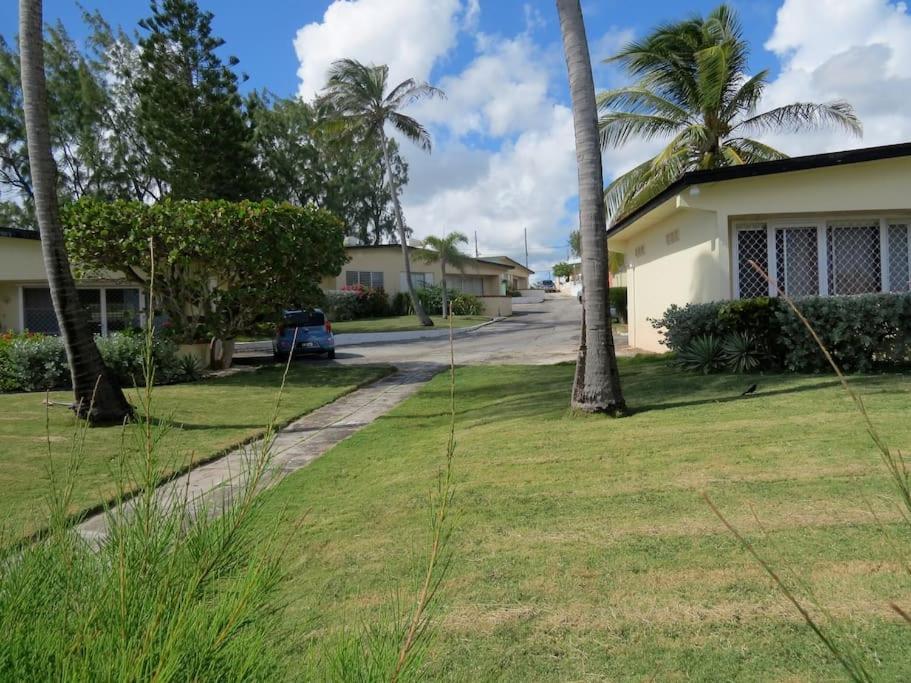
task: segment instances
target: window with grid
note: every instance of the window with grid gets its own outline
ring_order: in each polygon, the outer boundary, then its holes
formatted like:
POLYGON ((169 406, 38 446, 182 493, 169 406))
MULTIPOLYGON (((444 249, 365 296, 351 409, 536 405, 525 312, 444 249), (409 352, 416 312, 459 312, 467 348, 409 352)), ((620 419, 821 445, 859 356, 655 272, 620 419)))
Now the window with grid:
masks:
POLYGON ((890 222, 888 226, 888 253, 889 275, 889 291, 894 292, 906 292, 910 290, 909 282, 911 278, 911 268, 909 268, 909 227, 907 223, 898 223, 890 222))
POLYGON ((767 231, 765 223, 755 223, 751 224, 745 224, 737 231, 738 258, 737 262, 739 289, 739 298, 749 298, 768 295, 768 284, 758 272, 750 265, 750 261, 757 263, 764 271, 768 272, 767 231))
POLYGON ((828 263, 828 290, 830 295, 844 295, 868 293, 880 291, 882 286, 881 275, 880 228, 879 219, 850 221, 828 221, 826 229, 826 236, 828 263))
POLYGON ((365 287, 380 288, 384 288, 384 281, 383 272, 359 271, 346 271, 346 285, 351 286, 360 284, 365 287))
POLYGON ((804 296, 817 295, 819 291, 819 274, 816 225, 780 228, 775 230, 776 276, 778 286, 791 296, 804 296))

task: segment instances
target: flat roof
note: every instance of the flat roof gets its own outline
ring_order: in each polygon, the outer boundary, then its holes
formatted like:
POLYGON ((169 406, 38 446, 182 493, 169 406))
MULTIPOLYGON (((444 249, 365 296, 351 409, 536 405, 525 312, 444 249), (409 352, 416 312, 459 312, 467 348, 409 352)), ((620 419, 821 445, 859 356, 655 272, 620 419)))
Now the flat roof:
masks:
POLYGON ((693 185, 797 171, 866 162, 907 156, 911 156, 911 143, 896 144, 788 158, 780 160, 688 172, 683 175, 650 200, 636 209, 612 222, 607 231, 608 237, 621 231, 675 195, 693 185))
POLYGON ((0 227, 0 237, 15 238, 23 239, 40 240, 40 233, 36 230, 6 227, 0 227))

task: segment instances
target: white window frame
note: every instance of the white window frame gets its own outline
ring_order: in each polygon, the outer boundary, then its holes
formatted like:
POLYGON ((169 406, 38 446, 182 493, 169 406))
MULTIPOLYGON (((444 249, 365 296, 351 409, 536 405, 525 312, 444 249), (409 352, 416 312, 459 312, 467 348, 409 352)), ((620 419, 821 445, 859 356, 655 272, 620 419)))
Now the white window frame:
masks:
MULTIPOLYGON (((116 285, 104 286, 77 286, 77 290, 99 290, 101 336, 107 337, 109 334, 107 312, 107 289, 126 290, 132 290, 138 292, 139 311, 139 327, 146 327, 146 296, 141 287, 116 285)), ((49 289, 49 285, 39 284, 27 284, 18 286, 19 314, 19 331, 25 331, 25 314, 24 291, 28 289, 49 289)))
MULTIPOLYGON (((819 296, 829 296, 828 278, 829 270, 827 236, 827 229, 829 222, 849 220, 870 221, 878 220, 880 229, 880 248, 881 292, 890 292, 889 251, 888 233, 890 224, 905 224, 908 230, 908 251, 909 273, 911 273, 911 214, 904 212, 863 212, 859 213, 838 213, 817 215, 743 216, 731 220, 732 244, 731 259, 732 289, 735 299, 741 299, 739 276, 739 232, 746 230, 755 230, 756 223, 765 223, 767 234, 767 263, 772 281, 777 280, 777 268, 775 230, 798 227, 815 227, 817 232, 818 287, 819 296)), ((769 296, 777 296, 778 292, 774 284, 769 283, 769 296)))

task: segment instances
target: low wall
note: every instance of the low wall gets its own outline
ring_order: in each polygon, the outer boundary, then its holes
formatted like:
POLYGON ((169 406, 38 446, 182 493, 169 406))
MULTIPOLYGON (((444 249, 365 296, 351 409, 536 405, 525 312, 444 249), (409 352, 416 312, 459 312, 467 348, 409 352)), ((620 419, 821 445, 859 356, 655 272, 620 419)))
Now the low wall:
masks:
POLYGON ((484 306, 483 315, 491 317, 503 317, 512 315, 512 306, 513 298, 509 296, 483 295, 478 297, 484 306))

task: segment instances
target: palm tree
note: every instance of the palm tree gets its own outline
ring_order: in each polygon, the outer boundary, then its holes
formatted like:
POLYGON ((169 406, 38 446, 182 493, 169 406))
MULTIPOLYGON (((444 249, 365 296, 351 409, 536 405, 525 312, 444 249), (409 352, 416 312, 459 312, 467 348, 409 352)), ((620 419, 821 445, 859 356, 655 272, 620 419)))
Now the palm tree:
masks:
POLYGON ((29 160, 33 183, 34 203, 40 233, 44 265, 47 273, 51 297, 69 362, 77 414, 95 424, 121 422, 131 413, 131 408, 120 388, 105 368, 92 334, 86 324, 84 309, 80 304, 66 249, 59 215, 56 191, 56 168, 51 152, 46 85, 44 68, 42 0, 20 0, 20 51, 23 104, 29 160))
POLYGON ((598 133, 597 109, 590 57, 581 7, 579 0, 557 0, 564 51, 568 70, 573 115, 579 187, 580 240, 583 278, 585 285, 581 342, 572 398, 572 406, 590 412, 605 412, 612 415, 624 414, 625 409, 614 348, 609 309, 605 206, 602 198, 603 180, 598 133))
POLYGON ((426 263, 440 262, 442 277, 441 281, 442 297, 442 312, 444 319, 448 314, 446 273, 447 265, 452 265, 462 273, 469 257, 462 253, 459 248, 459 244, 468 244, 468 239, 466 235, 455 230, 444 237, 429 236, 424 239, 424 244, 432 249, 423 250, 417 254, 417 258, 426 263))
POLYGON ((799 132, 833 125, 860 136, 862 127, 851 105, 841 100, 822 104, 802 102, 786 105, 760 113, 755 112, 770 75, 766 69, 748 78, 746 73, 749 50, 734 10, 723 4, 706 16, 661 26, 643 40, 632 42, 606 61, 622 64, 636 83, 598 94, 598 106, 602 113, 599 123, 602 149, 622 145, 632 139, 671 138, 663 151, 614 180, 604 192, 609 214, 614 218, 644 204, 686 171, 781 159, 788 155, 748 136, 777 131, 799 132))
POLYGON ((400 109, 424 99, 445 96, 443 92, 427 83, 408 79, 388 90, 388 65, 366 65, 352 59, 343 59, 333 62, 323 97, 340 116, 343 121, 363 129, 367 135, 375 138, 381 147, 400 241, 402 247, 406 285, 415 311, 422 325, 427 326, 433 325, 417 297, 413 286, 406 230, 385 129, 387 123, 407 139, 418 145, 423 151, 431 152, 430 134, 417 120, 402 113, 400 109))

